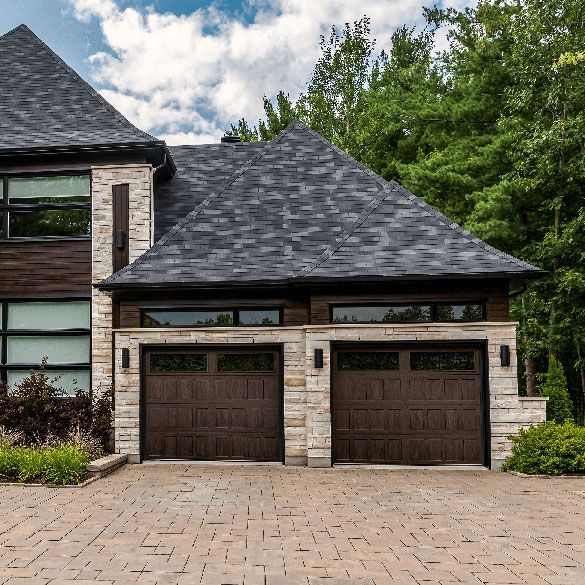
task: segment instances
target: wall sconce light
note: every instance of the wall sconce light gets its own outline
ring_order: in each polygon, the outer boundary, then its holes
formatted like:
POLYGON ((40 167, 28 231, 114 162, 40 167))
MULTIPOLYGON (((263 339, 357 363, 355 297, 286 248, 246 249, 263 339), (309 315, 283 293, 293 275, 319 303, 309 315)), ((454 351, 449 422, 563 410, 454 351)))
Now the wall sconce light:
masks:
POLYGON ((500 354, 501 366, 510 366, 510 346, 508 345, 501 345, 500 348, 500 354))
POLYGON ((121 356, 122 368, 129 368, 130 366, 130 353, 128 348, 122 348, 121 351, 121 356))
POLYGON ((323 368, 324 359, 323 358, 323 349, 318 348, 314 350, 314 367, 317 368, 323 368))

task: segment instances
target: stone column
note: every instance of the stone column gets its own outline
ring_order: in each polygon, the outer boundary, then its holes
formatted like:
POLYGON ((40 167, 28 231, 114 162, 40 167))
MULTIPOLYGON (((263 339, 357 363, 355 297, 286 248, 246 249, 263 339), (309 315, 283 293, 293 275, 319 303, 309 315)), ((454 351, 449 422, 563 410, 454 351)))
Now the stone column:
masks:
MULTIPOLYGON (((146 164, 117 166, 92 166, 92 284, 97 283, 112 274, 113 226, 112 203, 112 186, 119 184, 129 184, 129 258, 131 263, 152 246, 151 211, 152 189, 152 166, 146 164)), ((94 289, 92 293, 92 388, 94 392, 101 393, 113 384, 112 354, 113 350, 112 329, 112 302, 110 296, 94 289)))

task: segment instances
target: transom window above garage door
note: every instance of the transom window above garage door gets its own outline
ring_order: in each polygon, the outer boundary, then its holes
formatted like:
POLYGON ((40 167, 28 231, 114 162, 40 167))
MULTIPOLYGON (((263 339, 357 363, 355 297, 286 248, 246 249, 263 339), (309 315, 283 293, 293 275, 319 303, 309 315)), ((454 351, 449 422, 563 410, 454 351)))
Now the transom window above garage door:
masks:
POLYGON ((37 301, 21 300, 10 301, 0 301, 0 379, 7 384, 9 391, 13 390, 23 378, 27 377, 31 369, 36 369, 46 359, 46 372, 55 385, 72 394, 78 389, 90 390, 90 301, 86 300, 56 301, 48 300, 37 301))
POLYGON ((273 326, 282 324, 282 309, 278 307, 271 307, 267 308, 256 308, 198 309, 184 308, 160 309, 156 308, 150 309, 142 309, 141 319, 142 327, 189 327, 222 326, 273 326))
POLYGON ((372 304, 332 305, 330 321, 335 324, 350 323, 358 323, 429 322, 469 321, 485 321, 485 307, 483 303, 443 303, 411 304, 372 304))

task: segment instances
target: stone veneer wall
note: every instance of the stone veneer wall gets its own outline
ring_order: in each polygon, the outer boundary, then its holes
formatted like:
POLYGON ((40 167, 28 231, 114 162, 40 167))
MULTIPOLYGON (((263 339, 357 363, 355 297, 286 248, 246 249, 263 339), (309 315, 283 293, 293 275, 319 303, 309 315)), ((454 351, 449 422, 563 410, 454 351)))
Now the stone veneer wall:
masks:
MULTIPOLYGON (((92 166, 92 283, 97 283, 112 274, 113 225, 112 206, 112 186, 119 184, 129 184, 129 261, 133 261, 152 246, 151 216, 152 166, 137 164, 121 166, 92 166)), ((92 293, 92 385, 93 391, 98 393, 108 388, 113 383, 112 358, 112 304, 110 296, 94 289, 92 293)))
POLYGON ((116 353, 116 408, 115 419, 117 452, 128 454, 130 461, 138 462, 140 449, 139 434, 139 393, 140 382, 139 359, 140 344, 183 343, 219 344, 226 343, 260 343, 284 345, 284 414, 286 463, 319 467, 331 465, 330 360, 332 341, 472 341, 488 340, 488 354, 492 466, 498 467, 510 451, 510 441, 506 438, 520 429, 545 420, 545 400, 536 398, 526 399, 519 398, 517 392, 516 349, 515 323, 503 323, 482 323, 366 325, 339 325, 261 328, 131 329, 115 331, 116 353), (511 367, 500 366, 499 347, 502 343, 510 346, 512 358, 511 367), (324 368, 314 369, 314 351, 317 347, 324 349, 324 368), (130 348, 130 369, 121 369, 120 348, 130 348))

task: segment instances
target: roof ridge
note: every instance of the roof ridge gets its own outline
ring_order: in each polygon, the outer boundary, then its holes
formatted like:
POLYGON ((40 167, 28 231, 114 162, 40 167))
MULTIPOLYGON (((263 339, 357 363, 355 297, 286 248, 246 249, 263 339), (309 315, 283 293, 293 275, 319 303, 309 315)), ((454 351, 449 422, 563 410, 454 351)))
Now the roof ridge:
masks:
POLYGON ((384 186, 386 186, 390 183, 385 179, 358 161, 352 156, 348 152, 344 151, 308 126, 299 119, 295 119, 292 123, 298 125, 312 135, 316 139, 320 141, 347 161, 352 164, 378 183, 384 186))
POLYGON ((349 225, 340 235, 335 238, 335 244, 330 244, 325 250, 313 263, 306 266, 295 274, 294 273, 293 278, 306 276, 333 255, 344 245, 347 240, 367 219, 379 206, 386 198, 391 191, 388 185, 376 194, 352 224, 349 225))
POLYGON ((83 89, 87 93, 103 107, 116 117, 120 123, 129 125, 133 131, 143 138, 147 138, 150 141, 159 141, 157 138, 141 130, 133 124, 111 104, 104 98, 72 68, 29 28, 26 25, 22 24, 0 37, 3 38, 19 30, 25 31, 38 46, 45 51, 50 58, 68 75, 76 82, 80 84, 83 89))
POLYGON ((435 207, 415 195, 394 180, 389 182, 392 186, 394 191, 399 192, 414 204, 426 210, 439 221, 460 235, 466 238, 467 240, 485 251, 496 255, 505 261, 526 268, 536 268, 528 263, 514 257, 491 246, 455 222, 450 220, 435 207))
POLYGON ((255 156, 250 159, 233 173, 229 179, 222 185, 220 189, 210 194, 198 205, 178 222, 150 248, 133 262, 110 276, 103 280, 102 283, 110 282, 114 277, 123 275, 133 267, 139 266, 146 258, 151 256, 156 252, 171 238, 193 219, 197 216, 200 211, 216 199, 240 177, 243 173, 249 169, 268 152, 281 141, 284 136, 293 128, 293 124, 289 124, 280 134, 271 141, 255 156))

